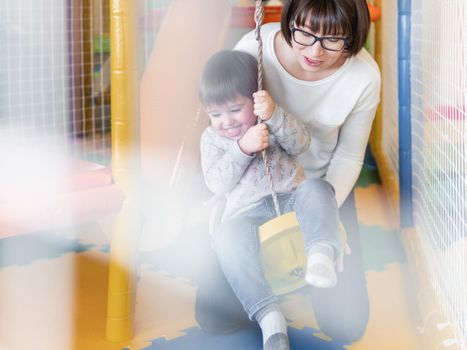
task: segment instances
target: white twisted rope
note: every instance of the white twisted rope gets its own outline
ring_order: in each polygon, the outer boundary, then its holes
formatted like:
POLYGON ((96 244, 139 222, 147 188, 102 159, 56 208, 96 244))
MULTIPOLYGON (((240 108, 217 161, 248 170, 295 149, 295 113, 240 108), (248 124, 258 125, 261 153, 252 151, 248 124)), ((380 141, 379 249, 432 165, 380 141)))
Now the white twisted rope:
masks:
MULTIPOLYGON (((263 21, 264 15, 264 9, 263 0, 256 0, 255 13, 255 21, 256 25, 255 29, 256 39, 258 43, 258 90, 263 90, 263 68, 262 64, 263 56, 263 48, 261 34, 261 25, 263 21)), ((276 193, 272 177, 270 166, 267 155, 267 151, 263 149, 262 154, 263 162, 265 169, 266 175, 268 178, 275 209, 277 216, 281 216, 281 212, 276 193)), ((258 118, 258 123, 262 122, 260 118, 258 118)))

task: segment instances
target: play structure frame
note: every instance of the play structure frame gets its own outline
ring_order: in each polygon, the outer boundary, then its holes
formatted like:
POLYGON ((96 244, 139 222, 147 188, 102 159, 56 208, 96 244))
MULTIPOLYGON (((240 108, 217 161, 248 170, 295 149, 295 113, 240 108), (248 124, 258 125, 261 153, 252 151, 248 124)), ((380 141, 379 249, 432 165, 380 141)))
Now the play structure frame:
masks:
POLYGON ((135 36, 136 10, 134 1, 116 0, 110 0, 111 16, 111 117, 112 139, 112 171, 115 183, 122 189, 124 196, 123 207, 115 220, 112 232, 109 269, 108 301, 106 331, 106 338, 115 342, 127 340, 133 337, 133 323, 136 293, 137 243, 141 226, 138 205, 138 198, 139 190, 137 186, 139 163, 135 147, 138 141, 138 107, 136 53, 136 40, 135 36))

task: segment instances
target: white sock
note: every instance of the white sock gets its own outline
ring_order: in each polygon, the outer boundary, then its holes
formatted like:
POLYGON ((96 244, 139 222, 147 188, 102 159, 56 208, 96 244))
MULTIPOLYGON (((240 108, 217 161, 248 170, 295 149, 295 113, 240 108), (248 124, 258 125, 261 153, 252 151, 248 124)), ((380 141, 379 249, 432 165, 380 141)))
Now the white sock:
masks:
POLYGON ((277 333, 282 333, 287 335, 287 324, 285 319, 283 315, 280 311, 271 311, 259 320, 259 324, 261 328, 263 337, 263 345, 265 344, 269 337, 277 333))
POLYGON ((337 277, 334 264, 334 249, 331 245, 324 243, 314 243, 311 247, 307 263, 307 271, 305 279, 310 285, 321 288, 330 288, 335 286, 337 282, 337 277))

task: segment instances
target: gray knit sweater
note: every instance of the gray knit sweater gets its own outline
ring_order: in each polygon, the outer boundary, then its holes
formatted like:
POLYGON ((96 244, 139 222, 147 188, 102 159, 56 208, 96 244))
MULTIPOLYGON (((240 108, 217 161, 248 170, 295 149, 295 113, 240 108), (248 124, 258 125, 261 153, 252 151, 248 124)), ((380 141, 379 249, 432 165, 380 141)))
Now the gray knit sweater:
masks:
MULTIPOLYGON (((225 195, 227 200, 223 220, 237 215, 244 211, 253 207, 264 197, 271 194, 271 188, 266 175, 261 154, 250 156, 245 154, 240 150, 237 141, 217 135, 212 128, 208 127, 203 133, 201 139, 201 161, 205 181, 209 189, 216 195, 225 195)), ((288 193, 294 190, 305 178, 303 169, 296 156, 308 149, 311 141, 311 132, 308 124, 284 112, 277 104, 273 116, 266 122, 270 133, 270 144, 267 153, 275 189, 277 193, 288 193)))

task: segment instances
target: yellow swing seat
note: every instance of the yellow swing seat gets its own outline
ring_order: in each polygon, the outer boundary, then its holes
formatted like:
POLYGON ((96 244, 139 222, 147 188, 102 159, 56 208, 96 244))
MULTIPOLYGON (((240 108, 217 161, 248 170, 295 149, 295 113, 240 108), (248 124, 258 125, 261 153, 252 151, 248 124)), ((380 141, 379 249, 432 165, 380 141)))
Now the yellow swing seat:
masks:
POLYGON ((269 282, 276 295, 281 295, 289 293, 307 285, 304 276, 306 269, 307 260, 304 249, 304 242, 303 235, 294 212, 290 212, 272 219, 259 227, 259 234, 261 245, 261 256, 266 278, 269 282))
MULTIPOLYGON (((259 231, 259 236, 261 244, 261 257, 265 275, 276 295, 283 295, 294 291, 307 285, 307 283, 304 278, 306 272, 307 262, 307 258, 305 252, 303 235, 294 212, 289 212, 273 219, 260 226, 259 231)), ((346 230, 340 221, 339 224, 339 238, 341 247, 344 250, 347 244, 346 230)))

